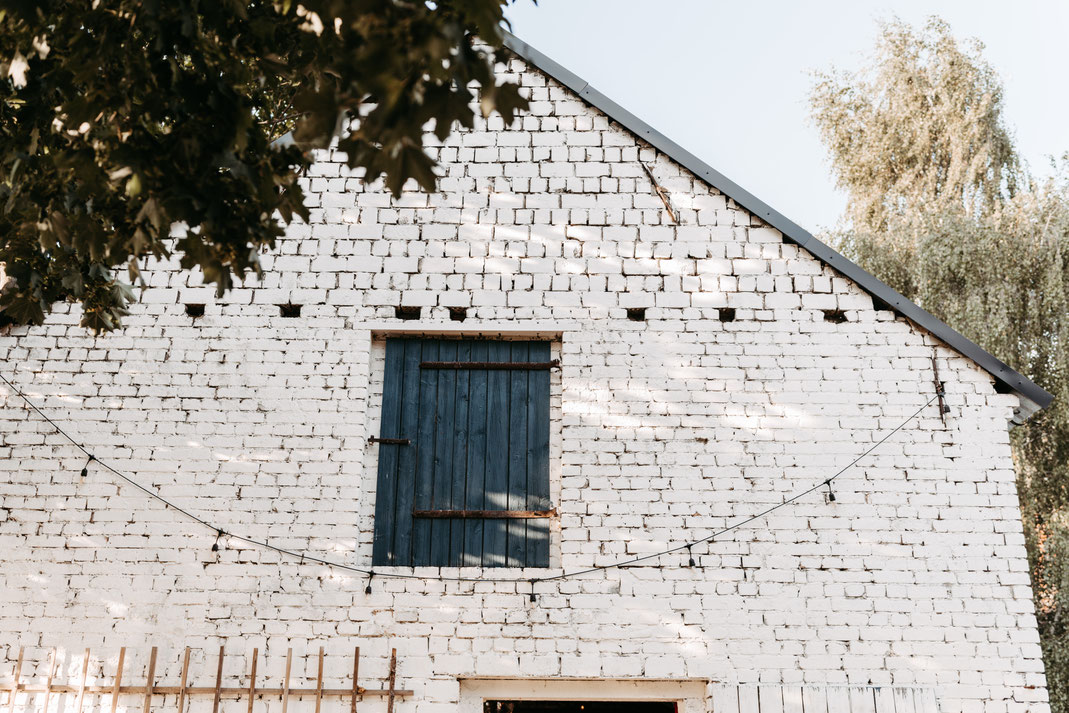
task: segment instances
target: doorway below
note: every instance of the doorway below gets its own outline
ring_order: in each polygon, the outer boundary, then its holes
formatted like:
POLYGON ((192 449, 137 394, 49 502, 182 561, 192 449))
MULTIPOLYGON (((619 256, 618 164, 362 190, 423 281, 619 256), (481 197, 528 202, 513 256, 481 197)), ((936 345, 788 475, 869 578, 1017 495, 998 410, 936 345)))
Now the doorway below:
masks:
POLYGON ((577 701, 491 700, 484 703, 483 713, 677 713, 676 702, 650 701, 577 701))

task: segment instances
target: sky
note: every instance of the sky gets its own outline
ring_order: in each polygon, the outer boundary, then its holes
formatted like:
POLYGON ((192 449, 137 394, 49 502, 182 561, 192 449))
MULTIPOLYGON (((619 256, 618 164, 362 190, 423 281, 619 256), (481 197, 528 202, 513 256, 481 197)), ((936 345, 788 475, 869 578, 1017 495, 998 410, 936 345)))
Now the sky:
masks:
POLYGON ((976 38, 985 44, 985 55, 1005 84, 1005 115, 1022 155, 1035 175, 1049 175, 1050 159, 1069 152, 1069 93, 1065 77, 1069 62, 1069 2, 1029 0, 873 0, 769 0, 744 2, 713 0, 549 0, 518 0, 506 11, 515 34, 577 75, 794 221, 813 232, 836 225, 846 198, 835 186, 820 138, 809 117, 807 98, 813 70, 862 68, 875 42, 878 20, 896 17, 919 27, 933 13, 947 21, 958 39, 976 38))

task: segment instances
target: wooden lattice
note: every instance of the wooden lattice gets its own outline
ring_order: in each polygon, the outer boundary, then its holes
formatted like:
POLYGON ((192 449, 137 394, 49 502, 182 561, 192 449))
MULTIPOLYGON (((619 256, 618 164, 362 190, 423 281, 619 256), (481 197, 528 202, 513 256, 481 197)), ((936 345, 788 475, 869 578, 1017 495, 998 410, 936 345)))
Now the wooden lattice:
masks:
POLYGON ((281 696, 282 713, 286 713, 291 697, 315 697, 315 713, 321 713, 322 700, 329 697, 349 699, 349 713, 357 713, 358 702, 365 696, 378 696, 387 698, 387 712, 393 713, 395 698, 413 695, 411 690, 396 689, 396 649, 391 649, 388 677, 384 688, 370 689, 359 685, 360 648, 356 647, 353 656, 351 685, 345 688, 327 688, 323 687, 324 649, 319 647, 316 684, 314 688, 290 686, 293 649, 287 649, 285 669, 281 687, 257 687, 258 648, 253 649, 247 687, 222 687, 224 658, 224 647, 220 645, 214 686, 189 686, 190 647, 186 647, 182 658, 181 677, 178 685, 159 685, 155 678, 158 647, 151 648, 146 680, 143 685, 123 685, 123 670, 126 657, 126 646, 120 649, 114 677, 110 685, 87 685, 90 649, 85 650, 79 683, 58 684, 55 680, 58 659, 56 650, 52 648, 45 685, 29 685, 20 680, 24 659, 24 650, 20 647, 11 682, 0 684, 0 694, 7 692, 7 701, 0 699, 0 712, 6 705, 7 713, 15 713, 15 700, 18 693, 44 694, 42 713, 48 713, 51 695, 65 693, 78 694, 72 713, 82 713, 85 694, 111 695, 110 713, 116 713, 120 694, 139 694, 143 695, 143 713, 150 713, 153 696, 178 695, 178 713, 185 713, 187 699, 192 696, 213 695, 213 713, 218 713, 222 697, 248 697, 248 713, 253 713, 253 704, 257 697, 281 696))

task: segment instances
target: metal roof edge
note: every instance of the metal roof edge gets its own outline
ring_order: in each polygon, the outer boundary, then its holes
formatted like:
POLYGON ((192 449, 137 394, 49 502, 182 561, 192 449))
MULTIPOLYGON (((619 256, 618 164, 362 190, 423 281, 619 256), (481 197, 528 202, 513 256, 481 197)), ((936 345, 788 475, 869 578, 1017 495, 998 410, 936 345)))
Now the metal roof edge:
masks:
POLYGON ((1019 396, 1022 401, 1018 417, 1019 423, 1051 403, 1053 395, 1010 367, 975 343, 818 239, 806 230, 599 91, 577 75, 509 32, 503 30, 505 44, 507 48, 577 94, 585 101, 723 193, 742 207, 781 232, 786 239, 797 244, 818 259, 850 279, 875 298, 970 359, 1019 396))

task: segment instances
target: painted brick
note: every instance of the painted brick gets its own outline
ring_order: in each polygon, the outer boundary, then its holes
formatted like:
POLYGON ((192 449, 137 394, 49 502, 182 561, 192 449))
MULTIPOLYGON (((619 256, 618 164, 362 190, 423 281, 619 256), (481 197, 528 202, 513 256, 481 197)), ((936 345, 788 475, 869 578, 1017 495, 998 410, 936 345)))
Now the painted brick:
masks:
MULTIPOLYGON (((43 327, 0 335, 6 374, 94 453, 224 529, 366 568, 371 560, 377 453, 366 437, 378 434, 384 335, 396 331, 538 335, 557 339, 562 368, 554 375, 553 500, 560 512, 549 573, 581 569, 699 539, 811 486, 837 471, 931 397, 935 354, 951 410, 944 424, 933 406, 835 483, 835 503, 822 490, 693 552, 700 566, 689 567, 684 553, 538 586, 538 602, 530 603, 528 579, 546 572, 492 571, 521 582, 478 584, 378 577, 369 596, 362 577, 280 557, 229 538, 213 553, 214 537, 95 466, 81 479, 84 458, 5 389, 0 391, 0 553, 0 631, 9 663, 23 644, 39 676, 51 646, 61 647, 69 670, 84 647, 214 647, 221 638, 246 651, 258 645, 277 676, 287 646, 312 657, 317 646, 361 645, 369 654, 367 676, 384 676, 387 646, 398 646, 402 684, 415 690, 419 710, 453 710, 461 694, 458 677, 703 678, 724 683, 871 684, 935 686, 943 710, 1046 712, 1046 693, 1006 428, 1017 397, 996 393, 989 375, 927 334, 873 305, 868 296, 748 213, 518 60, 510 65, 535 100, 521 122, 506 130, 496 119, 455 135, 437 150, 445 176, 435 197, 410 191, 396 201, 327 153, 308 174, 311 224, 294 224, 265 262, 266 277, 218 299, 169 260, 144 271, 151 286, 118 334, 97 338, 78 327, 78 309, 61 305, 43 327), (637 162, 641 157, 667 187, 683 221, 672 223, 637 162), (423 306, 420 321, 395 320, 396 305, 423 306), (300 318, 282 319, 277 304, 304 304, 300 318), (205 318, 188 318, 183 304, 206 302, 205 318), (827 309, 847 310, 845 324, 825 322, 827 309), (464 323, 452 320, 446 306, 469 306, 464 323), (647 307, 641 322, 626 319, 629 307, 647 307), (735 307, 735 321, 720 322, 720 307, 735 307)), ((177 655, 161 663, 160 677, 176 678, 177 655)))

